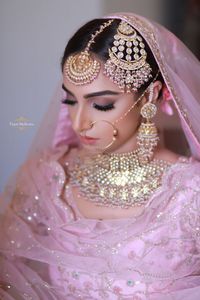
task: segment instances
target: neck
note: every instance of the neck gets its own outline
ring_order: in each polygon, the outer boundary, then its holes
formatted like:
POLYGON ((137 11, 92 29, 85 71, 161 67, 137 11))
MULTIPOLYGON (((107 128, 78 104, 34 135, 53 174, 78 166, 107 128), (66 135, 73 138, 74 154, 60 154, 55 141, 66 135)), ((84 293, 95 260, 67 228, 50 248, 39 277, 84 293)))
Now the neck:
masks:
POLYGON ((136 134, 132 135, 124 144, 119 147, 115 149, 110 151, 105 151, 108 153, 126 153, 134 151, 138 148, 137 147, 136 134))

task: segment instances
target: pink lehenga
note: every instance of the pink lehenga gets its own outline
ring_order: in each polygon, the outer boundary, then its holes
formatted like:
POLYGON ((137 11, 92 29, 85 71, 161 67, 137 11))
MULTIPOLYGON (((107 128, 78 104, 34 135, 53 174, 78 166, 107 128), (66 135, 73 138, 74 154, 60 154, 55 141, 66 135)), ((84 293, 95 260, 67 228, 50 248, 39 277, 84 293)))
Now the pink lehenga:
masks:
POLYGON ((13 176, 2 194, 5 203, 11 199, 1 219, 0 240, 1 263, 0 282, 0 299, 66 300, 79 299, 105 299, 186 300, 200 300, 200 162, 200 129, 199 125, 200 115, 199 93, 200 85, 200 64, 187 48, 171 33, 159 25, 133 14, 117 14, 108 17, 120 18, 132 24, 146 39, 154 54, 180 117, 181 123, 191 149, 191 158, 181 157, 169 168, 162 178, 162 184, 151 197, 142 213, 136 217, 102 220, 85 218, 75 204, 73 190, 67 178, 65 169, 59 160, 65 154, 67 164, 72 164, 80 148, 76 137, 72 129, 66 107, 58 107, 58 93, 52 103, 25 162, 13 176))

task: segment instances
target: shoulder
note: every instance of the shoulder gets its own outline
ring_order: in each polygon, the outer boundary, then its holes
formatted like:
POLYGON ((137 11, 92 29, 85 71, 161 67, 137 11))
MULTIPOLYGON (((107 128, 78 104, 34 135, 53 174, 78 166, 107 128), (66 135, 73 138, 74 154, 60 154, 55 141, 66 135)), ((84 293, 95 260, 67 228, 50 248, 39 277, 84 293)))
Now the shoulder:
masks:
MULTIPOLYGON (((184 184, 192 184, 196 180, 200 179, 200 162, 191 157, 182 156, 168 149, 164 148, 159 148, 161 149, 158 149, 155 155, 155 159, 160 159, 169 162, 171 165, 170 172, 169 170, 170 177, 173 177, 174 183, 178 181, 183 183, 184 184)), ((195 186, 197 183, 196 181, 195 186)))
POLYGON ((169 170, 166 177, 167 185, 173 189, 177 189, 176 188, 184 190, 187 189, 200 192, 200 162, 196 160, 192 157, 179 157, 176 162, 172 164, 169 168, 169 170))
POLYGON ((163 178, 163 182, 167 189, 171 190, 178 189, 183 191, 184 190, 189 188, 192 192, 192 190, 200 192, 200 162, 195 159, 191 157, 182 156, 165 148, 161 148, 156 151, 155 156, 156 159, 159 159, 167 161, 171 164, 168 170, 163 178))
POLYGON ((189 225, 191 222, 191 218, 200 227, 199 220, 196 219, 199 218, 200 202, 200 162, 191 157, 189 158, 184 157, 180 157, 177 162, 171 165, 166 173, 163 178, 163 187, 162 194, 165 199, 165 203, 167 203, 167 208, 168 214, 178 220, 187 227, 188 225, 188 229, 191 233, 191 229, 189 225))
POLYGON ((192 157, 181 157, 179 156, 178 160, 170 166, 168 170, 163 179, 163 197, 165 197, 165 203, 168 203, 167 208, 167 212, 170 217, 171 218, 180 222, 182 230, 187 231, 190 235, 194 233, 194 235, 197 233, 195 227, 199 230, 198 235, 200 232, 200 221, 199 217, 200 205, 200 162, 192 157))

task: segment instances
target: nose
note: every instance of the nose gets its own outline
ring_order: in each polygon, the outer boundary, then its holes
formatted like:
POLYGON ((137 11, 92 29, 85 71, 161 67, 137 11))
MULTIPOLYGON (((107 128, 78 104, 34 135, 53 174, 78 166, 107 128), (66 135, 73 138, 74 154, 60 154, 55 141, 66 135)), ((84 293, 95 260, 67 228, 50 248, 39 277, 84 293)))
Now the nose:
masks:
POLYGON ((76 111, 73 120, 73 128, 75 131, 76 132, 80 133, 85 130, 87 130, 91 128, 91 121, 85 109, 85 108, 80 106, 76 111))

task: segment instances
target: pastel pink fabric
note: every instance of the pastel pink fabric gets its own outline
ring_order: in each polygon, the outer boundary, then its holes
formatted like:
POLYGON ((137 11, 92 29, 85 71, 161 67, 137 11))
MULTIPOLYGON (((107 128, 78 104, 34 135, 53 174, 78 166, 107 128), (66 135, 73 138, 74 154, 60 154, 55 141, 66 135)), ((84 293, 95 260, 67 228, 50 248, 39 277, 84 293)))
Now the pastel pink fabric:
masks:
POLYGON ((49 300, 106 299, 113 300, 117 299, 158 300, 199 300, 200 290, 200 218, 199 214, 200 202, 200 163, 193 159, 181 158, 170 168, 163 178, 162 185, 154 194, 150 200, 148 205, 140 216, 134 218, 112 219, 107 220, 87 219, 81 214, 76 205, 70 187, 66 193, 62 193, 66 178, 65 172, 58 159, 68 151, 65 161, 72 162, 79 148, 69 148, 65 146, 54 156, 48 154, 44 155, 39 160, 26 162, 20 169, 17 186, 13 199, 1 221, 0 239, 1 265, 0 281, 1 283, 0 298, 7 300, 20 299, 49 300))

